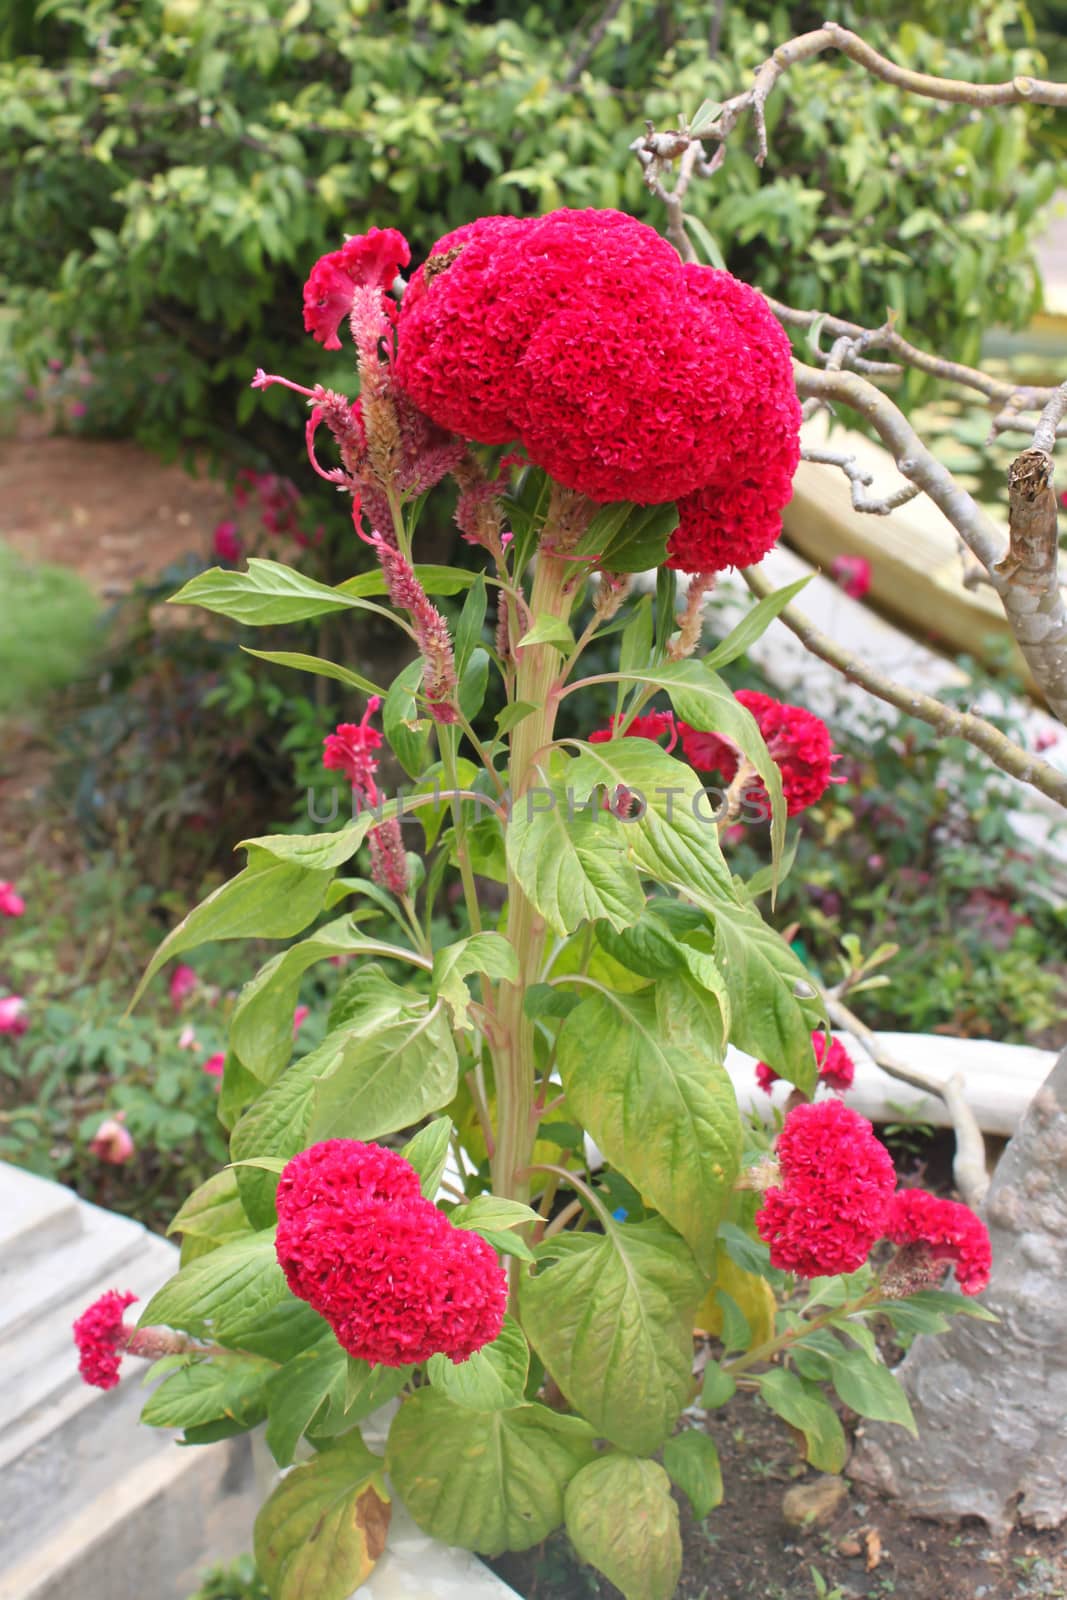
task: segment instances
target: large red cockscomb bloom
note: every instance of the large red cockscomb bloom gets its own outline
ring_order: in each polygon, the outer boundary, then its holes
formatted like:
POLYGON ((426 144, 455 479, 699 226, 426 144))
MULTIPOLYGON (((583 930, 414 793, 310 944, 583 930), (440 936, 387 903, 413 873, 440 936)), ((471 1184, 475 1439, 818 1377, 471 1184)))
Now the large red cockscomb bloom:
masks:
POLYGON ((894 1195, 884 1233, 891 1242, 931 1263, 952 1263, 960 1289, 966 1295, 980 1294, 988 1285, 992 1262, 991 1246, 986 1226, 978 1216, 966 1206, 919 1189, 904 1189, 894 1195))
POLYGON ((138 1298, 133 1294, 110 1290, 103 1295, 83 1312, 73 1325, 74 1338, 79 1352, 79 1371, 85 1383, 107 1390, 116 1387, 119 1381, 121 1356, 126 1346, 127 1331, 123 1322, 124 1310, 138 1298))
MULTIPOLYGON (((855 1064, 842 1043, 831 1036, 828 1050, 826 1043, 826 1035, 821 1029, 812 1032, 812 1042, 816 1060, 819 1064, 818 1080, 829 1088, 843 1092, 852 1086, 855 1074, 855 1064)), ((756 1064, 755 1074, 758 1086, 769 1094, 774 1082, 779 1080, 780 1074, 767 1063, 762 1061, 756 1064)))
MULTIPOLYGON (((666 750, 672 749, 677 739, 677 731, 673 713, 669 711, 653 711, 634 718, 625 731, 625 737, 642 737, 657 743, 666 733, 669 737, 666 750)), ((621 719, 613 714, 608 727, 589 732, 587 740, 592 743, 608 742, 616 736, 616 729, 621 719)))
POLYGON ((410 262, 410 248, 398 230, 371 228, 366 234, 349 238, 341 249, 323 256, 315 264, 304 287, 304 326, 327 350, 341 349, 338 331, 341 321, 351 312, 355 288, 362 286, 382 289, 382 303, 395 315, 395 306, 384 297, 401 268, 410 262))
MULTIPOLYGON (((831 770, 835 757, 828 728, 818 717, 802 708, 783 703, 755 691, 738 690, 734 697, 752 713, 781 775, 787 812, 791 817, 819 800, 832 780, 831 770)), ((680 721, 678 729, 686 758, 697 771, 718 771, 729 784, 737 774, 740 755, 731 741, 715 733, 699 731, 680 721)), ((765 793, 762 783, 753 777, 753 795, 765 793)))
POLYGON ((777 1268, 810 1277, 855 1271, 866 1259, 873 1244, 883 1236, 895 1185, 894 1167, 887 1149, 875 1138, 871 1123, 836 1099, 796 1107, 787 1117, 776 1150, 782 1177, 782 1186, 768 1189, 755 1219, 758 1233, 770 1246, 770 1261, 777 1268))
POLYGON ((781 511, 792 496, 792 474, 778 464, 764 464, 761 477, 753 474, 762 469, 749 465, 746 477, 722 485, 710 484, 678 500, 679 522, 669 540, 666 566, 689 573, 709 573, 758 564, 776 544, 781 532, 781 511))
POLYGON ((684 268, 672 248, 653 230, 618 212, 560 210, 535 221, 488 217, 444 237, 408 287, 399 319, 398 379, 414 400, 436 423, 484 443, 520 438, 531 460, 559 482, 601 501, 665 502, 756 470, 772 451, 766 433, 775 433, 779 453, 798 413, 791 371, 780 359, 789 344, 760 296, 723 273, 684 268), (780 404, 763 394, 768 385, 784 385, 780 404))
POLYGON ((284 1169, 278 1189, 277 1255, 291 1289, 329 1322, 342 1346, 354 1357, 395 1367, 422 1362, 437 1352, 461 1362, 499 1335, 507 1302, 507 1278, 492 1248, 478 1234, 454 1227, 432 1203, 422 1198, 417 1173, 403 1158, 378 1146, 334 1139, 300 1154, 284 1169))

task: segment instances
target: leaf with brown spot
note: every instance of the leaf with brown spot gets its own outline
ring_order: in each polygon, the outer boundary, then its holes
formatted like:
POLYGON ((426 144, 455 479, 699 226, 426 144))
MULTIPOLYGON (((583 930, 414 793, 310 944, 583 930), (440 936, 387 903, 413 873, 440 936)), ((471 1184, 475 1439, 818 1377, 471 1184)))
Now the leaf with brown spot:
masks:
POLYGON ((391 1514, 390 1498, 381 1475, 382 1460, 367 1449, 357 1429, 330 1444, 311 1461, 288 1473, 261 1509, 254 1528, 255 1562, 273 1600, 345 1600, 366 1580, 384 1550, 391 1514))

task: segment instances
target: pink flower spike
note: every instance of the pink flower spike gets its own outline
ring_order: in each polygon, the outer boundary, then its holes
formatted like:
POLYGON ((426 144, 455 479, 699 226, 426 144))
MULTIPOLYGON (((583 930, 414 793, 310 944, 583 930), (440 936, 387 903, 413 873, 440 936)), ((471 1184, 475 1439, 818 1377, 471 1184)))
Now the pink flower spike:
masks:
POLYGON ((18 1037, 25 1033, 29 1025, 26 1003, 22 997, 14 995, 0 997, 0 1033, 18 1037))
POLYGON ((170 999, 175 1008, 179 1008, 187 997, 197 988, 199 981, 196 971, 186 964, 180 964, 174 971, 171 977, 169 988, 170 999))
POLYGON ((280 375, 267 374, 261 367, 256 372, 255 376, 249 385, 254 389, 264 389, 277 384, 281 385, 312 400, 318 399, 318 392, 296 383, 280 375))
POLYGON ((208 1076, 216 1078, 222 1078, 225 1064, 225 1054, 220 1051, 206 1058, 202 1064, 202 1071, 208 1076))
POLYGON ((135 1154, 134 1142, 128 1131, 123 1125, 124 1113, 120 1112, 113 1118, 105 1119, 89 1143, 90 1150, 102 1161, 111 1165, 123 1165, 135 1154))
POLYGON ((310 1008, 306 1005, 298 1005, 294 1011, 293 1022, 293 1035, 294 1039, 297 1037, 303 1024, 310 1012, 310 1008))
POLYGON ((13 918, 20 917, 25 912, 25 903, 22 897, 17 893, 13 884, 8 881, 0 881, 0 914, 13 918))
POLYGON ((74 1338, 79 1354, 79 1372, 87 1384, 106 1390, 116 1387, 119 1381, 121 1356, 133 1331, 124 1325, 123 1312, 138 1299, 134 1294, 110 1290, 86 1309, 73 1325, 74 1338))

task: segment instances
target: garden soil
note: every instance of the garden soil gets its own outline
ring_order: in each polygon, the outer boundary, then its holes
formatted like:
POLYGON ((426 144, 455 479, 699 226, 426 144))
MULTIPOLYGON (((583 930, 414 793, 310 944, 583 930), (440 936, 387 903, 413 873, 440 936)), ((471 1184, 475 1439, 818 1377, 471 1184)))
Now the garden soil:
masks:
MULTIPOLYGON (((1005 1541, 994 1540, 978 1520, 954 1527, 913 1519, 858 1484, 849 1486, 847 1495, 827 1522, 804 1529, 789 1524, 783 1512, 783 1498, 794 1485, 814 1483, 819 1475, 805 1465, 790 1430, 751 1394, 740 1394, 707 1419, 721 1458, 725 1496, 723 1504, 698 1523, 679 1493, 685 1562, 676 1600, 1067 1600, 1067 1534, 1020 1529, 1005 1541)), ((492 1563, 501 1576, 529 1600, 622 1600, 619 1591, 589 1568, 579 1565, 564 1536, 556 1535, 540 1548, 492 1563)))

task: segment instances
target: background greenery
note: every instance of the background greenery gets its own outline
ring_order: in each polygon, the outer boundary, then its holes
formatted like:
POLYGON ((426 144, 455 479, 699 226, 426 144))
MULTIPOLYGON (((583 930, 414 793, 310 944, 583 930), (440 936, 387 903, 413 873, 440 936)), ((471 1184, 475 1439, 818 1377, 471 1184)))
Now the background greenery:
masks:
MULTIPOLYGON (((982 80, 1041 68, 1033 24, 1017 0, 955 5, 782 5, 726 0, 713 55, 709 0, 623 0, 622 5, 355 0, 151 0, 42 0, 15 0, 0 35, 0 288, 14 310, 9 336, 32 377, 49 358, 88 362, 95 379, 93 423, 167 449, 206 443, 233 459, 258 448, 276 461, 292 460, 291 407, 283 391, 254 394, 246 385, 256 366, 336 383, 343 363, 326 358, 300 330, 300 286, 315 256, 372 223, 403 228, 418 258, 442 231, 487 210, 538 211, 561 205, 620 206, 659 224, 663 220, 627 147, 647 116, 662 124, 740 89, 775 43, 819 23, 828 12, 920 69, 982 80)), ((692 208, 732 270, 788 300, 879 322, 892 304, 913 334, 944 350, 974 357, 984 325, 1025 322, 1039 296, 1028 248, 1039 209, 1057 181, 1047 114, 1014 108, 986 116, 905 98, 841 60, 826 57, 789 75, 771 102, 771 156, 761 174, 744 130, 714 182, 693 187, 692 208)), ((1055 38, 1056 9, 1043 6, 1041 39, 1055 38)))

